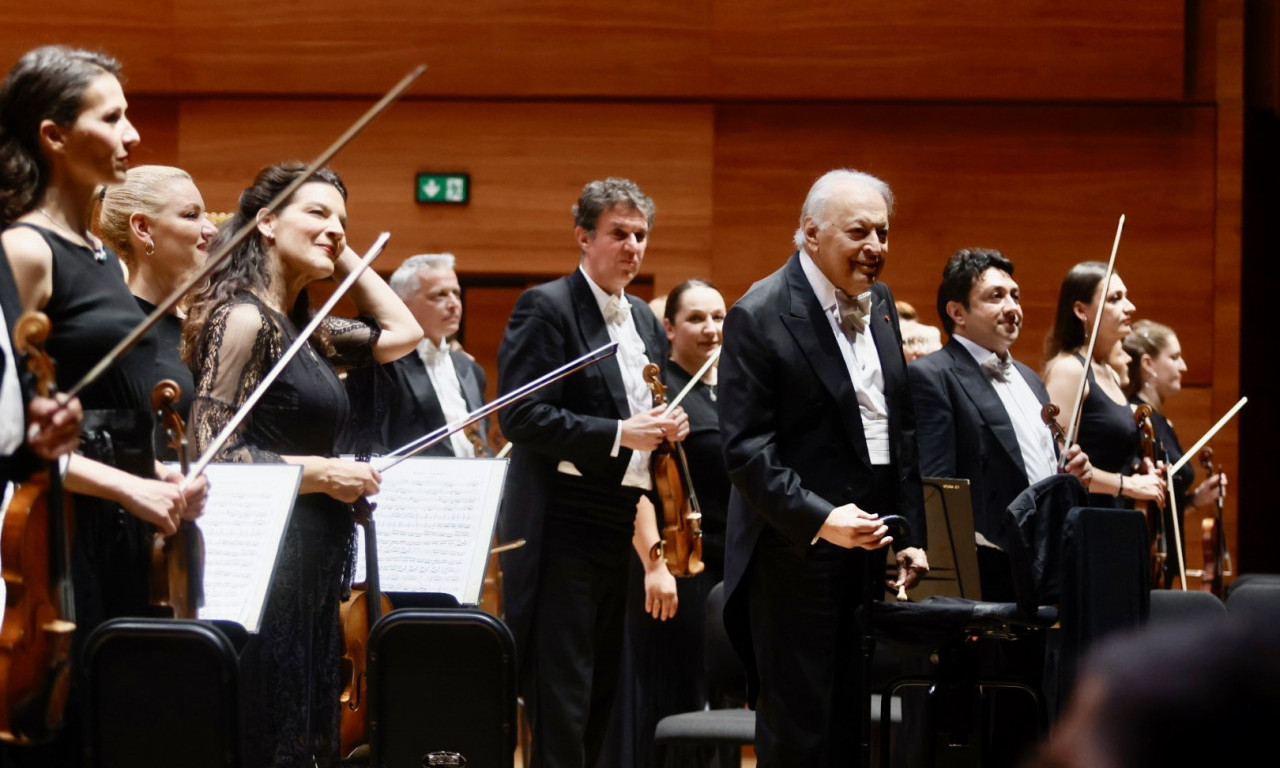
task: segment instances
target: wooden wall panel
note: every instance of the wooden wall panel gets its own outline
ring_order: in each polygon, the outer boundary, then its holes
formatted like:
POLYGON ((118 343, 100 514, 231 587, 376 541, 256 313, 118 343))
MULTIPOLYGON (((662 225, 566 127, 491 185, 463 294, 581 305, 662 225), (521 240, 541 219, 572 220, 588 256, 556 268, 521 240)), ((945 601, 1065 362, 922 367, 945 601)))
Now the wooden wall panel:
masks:
MULTIPOLYGON (((332 164, 349 186, 350 239, 358 249, 385 228, 394 234, 378 269, 390 270, 411 253, 448 250, 459 257, 459 272, 564 274, 578 264, 570 210, 586 181, 615 174, 634 178, 656 201, 658 211, 651 245, 642 271, 669 288, 689 269, 707 272, 710 266, 712 124, 710 109, 703 106, 539 103, 407 102, 394 105, 341 153, 332 164), (469 171, 472 182, 472 202, 465 206, 419 206, 413 199, 415 171, 469 171)), ((179 163, 193 174, 212 209, 229 208, 260 166, 286 159, 306 159, 318 153, 367 107, 367 102, 339 102, 206 100, 182 106, 179 163)))
POLYGON ((903 0, 887 3, 822 0, 800 4, 778 0, 716 0, 714 29, 714 91, 722 96, 883 99, 1177 99, 1183 95, 1183 3, 1154 0, 1116 4, 1092 3, 1087 7, 1051 0, 942 4, 928 0, 903 0))
POLYGON ((718 108, 716 126, 714 275, 731 300, 782 263, 788 253, 805 193, 816 177, 834 167, 855 167, 881 176, 893 186, 898 199, 885 278, 898 297, 914 304, 933 322, 937 282, 948 254, 962 246, 999 247, 1016 262, 1027 320, 1016 354, 1035 366, 1053 313, 1061 278, 1076 261, 1108 258, 1119 214, 1128 215, 1117 263, 1141 314, 1184 328, 1186 355, 1205 366, 1192 369, 1189 384, 1208 384, 1212 337, 1197 330, 1213 320, 1214 111, 1208 108, 1042 107, 883 105, 793 107, 749 104, 718 108))
POLYGON ((311 3, 303 12, 293 4, 227 3, 175 0, 179 30, 191 43, 184 58, 190 69, 184 75, 201 90, 227 90, 238 93, 302 92, 315 94, 380 92, 419 62, 431 67, 414 92, 446 96, 688 95, 706 92, 708 19, 706 0, 675 4, 658 0, 635 0, 623 11, 605 11, 595 2, 564 0, 530 3, 519 0, 458 0, 426 3, 409 0, 366 0, 357 6, 342 2, 311 3))
POLYGON ((182 91, 182 86, 174 80, 169 70, 176 62, 183 41, 176 39, 174 33, 173 0, 131 0, 107 5, 97 0, 51 0, 41 3, 5 2, 0 8, 0 65, 6 73, 16 60, 29 49, 43 45, 60 44, 103 51, 121 60, 128 83, 126 94, 182 91))
POLYGON ((1181 98, 1184 86, 1184 3, 1161 0, 1055 2, 1051 0, 990 0, 945 4, 924 0, 883 3, 817 0, 802 4, 770 0, 636 0, 621 11, 603 11, 594 1, 564 0, 530 3, 519 0, 367 0, 357 5, 329 0, 307 4, 185 0, 142 0, 109 8, 82 0, 59 0, 39 6, 11 3, 0 14, 0 59, 11 61, 31 45, 55 41, 106 49, 126 62, 134 93, 297 95, 379 95, 420 62, 431 68, 412 92, 437 97, 813 98, 826 99, 1168 100, 1181 98))

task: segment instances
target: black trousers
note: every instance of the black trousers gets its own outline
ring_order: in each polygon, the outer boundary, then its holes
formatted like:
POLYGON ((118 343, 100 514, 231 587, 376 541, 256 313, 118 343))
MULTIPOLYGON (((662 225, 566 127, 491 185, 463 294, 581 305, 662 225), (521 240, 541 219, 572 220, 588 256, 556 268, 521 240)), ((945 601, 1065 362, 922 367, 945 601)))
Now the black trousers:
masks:
POLYGON ((821 540, 803 554, 792 544, 767 528, 757 545, 748 587, 751 633, 759 679, 755 751, 759 768, 849 766, 857 763, 861 741, 860 698, 864 693, 861 635, 855 616, 866 586, 865 550, 845 550, 821 540))
POLYGON ((565 480, 568 487, 558 488, 544 527, 530 654, 534 663, 522 665, 527 678, 522 683, 531 725, 531 768, 582 768, 594 765, 603 745, 617 689, 623 634, 630 559, 635 557, 631 545, 633 516, 640 492, 630 489, 595 489, 583 482, 565 480))

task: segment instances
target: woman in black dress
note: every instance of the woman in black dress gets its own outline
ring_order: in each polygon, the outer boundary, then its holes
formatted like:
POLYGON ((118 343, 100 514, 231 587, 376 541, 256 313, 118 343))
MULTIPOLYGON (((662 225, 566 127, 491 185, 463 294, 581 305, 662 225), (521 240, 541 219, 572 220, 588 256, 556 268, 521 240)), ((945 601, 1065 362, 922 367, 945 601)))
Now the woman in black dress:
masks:
POLYGON ((1046 344, 1045 385, 1052 402, 1060 407, 1059 424, 1069 432, 1068 420, 1082 377, 1086 377, 1077 441, 1093 465, 1090 493, 1092 506, 1132 506, 1134 501, 1163 503, 1164 482, 1157 468, 1141 463, 1140 437, 1133 413, 1114 369, 1108 363, 1116 346, 1129 332, 1135 307, 1129 299, 1124 281, 1114 272, 1104 292, 1102 284, 1107 265, 1099 262, 1085 262, 1075 265, 1063 279, 1053 328, 1046 344), (1102 312, 1092 358, 1086 365, 1084 357, 1097 312, 1102 312))
MULTIPOLYGON (((216 228, 205 216, 205 201, 188 173, 176 167, 148 165, 129 169, 125 183, 105 189, 98 218, 99 231, 104 241, 118 254, 128 271, 128 286, 142 312, 148 316, 204 263, 217 232, 216 228)), ((150 333, 157 346, 155 381, 166 379, 174 380, 182 390, 175 407, 185 421, 189 416, 190 405, 194 395, 194 380, 180 353, 182 322, 185 315, 185 302, 181 302, 162 317, 150 333)), ((175 461, 179 458, 161 433, 157 431, 156 452, 162 460, 175 461)))
MULTIPOLYGON (((140 139, 126 116, 127 104, 117 76, 118 62, 101 54, 50 45, 27 52, 12 68, 0 91, 0 235, 24 308, 44 311, 53 326, 45 347, 56 362, 58 388, 68 390, 145 318, 127 289, 119 260, 90 233, 88 225, 96 188, 124 181, 130 152, 140 139)), ((77 629, 73 641, 76 665, 84 638, 107 618, 148 614, 148 568, 153 526, 172 534, 181 516, 196 518, 204 505, 204 479, 180 491, 181 476, 154 460, 150 396, 155 360, 155 344, 144 338, 78 394, 84 408, 81 448, 66 465, 65 488, 74 494, 75 525, 72 564, 77 629)), ((21 753, 34 764, 77 764, 81 724, 77 722, 78 698, 73 688, 66 723, 54 745, 21 753)))
MULTIPOLYGON (((615 712, 617 753, 609 764, 642 768, 663 765, 653 743, 656 722, 667 715, 703 709, 709 698, 704 662, 705 602, 711 587, 722 579, 729 482, 720 445, 716 395, 717 368, 713 365, 680 403, 690 418, 690 435, 682 442, 702 517, 704 571, 696 576, 674 578, 663 560, 650 560, 649 550, 660 538, 661 515, 647 499, 642 499, 633 543, 639 558, 633 567, 627 619, 627 643, 615 712)), ((672 354, 666 372, 667 400, 675 398, 720 346, 726 308, 722 295, 708 282, 694 278, 678 285, 668 294, 662 314, 672 354)), ((710 755, 691 756, 695 765, 706 765, 710 755)))
MULTIPOLYGON (((217 455, 221 462, 289 462, 302 466, 301 485, 272 581, 259 633, 252 637, 241 656, 246 766, 326 767, 339 765, 339 696, 341 691, 339 605, 355 539, 350 503, 378 491, 380 476, 369 464, 336 458, 335 445, 350 405, 335 366, 352 367, 390 361, 412 350, 423 334, 406 307, 372 269, 364 271, 348 293, 362 315, 353 321, 330 316, 285 368, 217 455)), ((191 418, 197 451, 203 452, 282 356, 308 319, 303 290, 312 281, 345 276, 361 259, 345 242, 346 191, 336 174, 323 168, 272 213, 266 205, 306 169, 298 163, 265 168, 240 198, 238 209, 221 231, 233 233, 254 220, 258 228, 211 274, 208 285, 194 293, 184 328, 185 349, 197 383, 191 418)))
MULTIPOLYGON (((1182 375, 1187 368, 1177 336, 1170 327, 1150 320, 1139 320, 1133 324, 1132 331, 1122 342, 1129 357, 1129 381, 1125 391, 1132 404, 1146 403, 1152 407, 1151 419, 1154 436, 1164 461, 1172 465, 1183 457, 1183 449, 1172 424, 1162 412, 1167 400, 1181 391, 1182 375)), ((1214 504, 1221 494, 1227 479, 1221 474, 1209 477, 1193 488, 1196 474, 1194 461, 1188 461, 1174 477, 1174 497, 1179 514, 1178 524, 1184 553, 1187 546, 1188 534, 1184 524, 1186 514, 1190 509, 1214 504)), ((1178 569, 1171 565, 1166 571, 1166 584, 1156 586, 1170 587, 1178 569)), ((1172 531, 1172 507, 1166 506, 1166 531, 1172 531)))

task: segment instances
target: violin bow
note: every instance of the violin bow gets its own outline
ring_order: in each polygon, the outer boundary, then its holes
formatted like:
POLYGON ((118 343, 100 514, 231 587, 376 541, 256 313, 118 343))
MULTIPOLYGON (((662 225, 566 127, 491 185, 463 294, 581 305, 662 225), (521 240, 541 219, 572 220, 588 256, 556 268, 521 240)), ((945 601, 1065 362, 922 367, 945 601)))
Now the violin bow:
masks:
POLYGON ((616 354, 618 345, 616 341, 603 346, 561 366, 534 380, 529 382, 456 420, 422 436, 391 452, 383 457, 393 460, 376 468, 381 473, 390 469, 406 459, 434 445, 453 434, 547 385, 579 370, 599 362, 616 354))
POLYGON ((1093 360, 1093 355, 1110 281, 1114 271, 1114 266, 1126 215, 1121 213, 1107 267, 1100 286, 1099 301, 1088 343, 1084 369, 1078 385, 1064 442, 1064 450, 1059 459, 1059 471, 1065 469, 1067 463, 1066 450, 1077 441, 1085 387, 1093 360))
POLYGON ((288 363, 309 340, 311 335, 340 299, 355 282, 373 260, 379 256, 391 234, 383 231, 356 268, 351 271, 305 327, 298 334, 294 341, 202 454, 200 458, 193 464, 180 485, 184 489, 202 472, 259 400, 278 377, 288 363))
MULTIPOLYGON (((257 226, 257 220, 249 220, 224 243, 220 244, 206 260, 204 265, 181 284, 167 297, 136 327, 119 342, 73 386, 66 393, 68 399, 74 397, 85 387, 91 384, 121 356, 129 350, 198 284, 209 276, 257 226)), ((398 83, 327 148, 308 164, 302 173, 283 189, 264 207, 272 213, 282 205, 323 166, 407 89, 426 69, 426 65, 419 65, 398 83)))
POLYGON ((1169 464, 1165 464, 1167 495, 1173 530, 1182 591, 1187 591, 1186 580, 1187 576, 1185 560, 1181 540, 1180 514, 1178 509, 1176 495, 1174 491, 1174 475, 1169 464))
POLYGON ((1174 464, 1171 471, 1175 473, 1181 469, 1191 457, 1198 455, 1200 450, 1222 427, 1226 425, 1247 402, 1248 397, 1241 397, 1239 401, 1202 437, 1174 464))
POLYGON ((691 391, 694 387, 706 374, 719 358, 723 345, 716 348, 708 359, 691 378, 682 390, 668 404, 661 417, 666 419, 670 414, 691 391))

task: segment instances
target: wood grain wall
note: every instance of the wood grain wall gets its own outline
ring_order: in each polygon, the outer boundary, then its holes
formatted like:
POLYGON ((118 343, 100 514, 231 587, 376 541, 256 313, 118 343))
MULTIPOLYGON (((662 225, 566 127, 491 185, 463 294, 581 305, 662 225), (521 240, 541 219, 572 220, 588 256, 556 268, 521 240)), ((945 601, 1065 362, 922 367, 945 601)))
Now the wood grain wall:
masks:
MULTIPOLYGON (((105 49, 124 62, 132 113, 144 139, 137 160, 181 165, 192 173, 212 210, 226 210, 262 164, 316 155, 388 87, 419 62, 430 67, 412 89, 333 162, 350 189, 351 240, 358 249, 383 228, 394 234, 380 272, 418 251, 452 250, 472 301, 465 329, 467 343, 490 372, 507 309, 522 283, 564 273, 576 264, 569 209, 585 181, 606 175, 632 176, 656 199, 659 212, 643 274, 659 294, 691 275, 710 277, 732 300, 786 258, 803 195, 817 174, 846 165, 874 172, 893 184, 899 200, 885 280, 928 319, 942 262, 958 246, 1000 247, 1015 260, 1028 318, 1017 356, 1037 364, 1061 276, 1078 260, 1107 258, 1119 214, 1128 216, 1117 265, 1142 315, 1177 327, 1189 364, 1185 392, 1168 408, 1188 444, 1239 397, 1239 189, 1243 21, 1239 1, 982 0, 973 2, 814 0, 803 5, 772 0, 635 0, 622 10, 576 0, 473 0, 270 3, 140 0, 110 8, 83 0, 0 8, 0 61, 11 62, 33 45, 55 42, 105 49), (418 206, 412 200, 415 171, 468 171, 473 183, 470 206, 418 206)), ((1232 426, 1215 443, 1230 473, 1235 468, 1236 432, 1232 426)))

